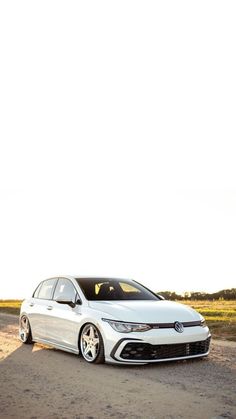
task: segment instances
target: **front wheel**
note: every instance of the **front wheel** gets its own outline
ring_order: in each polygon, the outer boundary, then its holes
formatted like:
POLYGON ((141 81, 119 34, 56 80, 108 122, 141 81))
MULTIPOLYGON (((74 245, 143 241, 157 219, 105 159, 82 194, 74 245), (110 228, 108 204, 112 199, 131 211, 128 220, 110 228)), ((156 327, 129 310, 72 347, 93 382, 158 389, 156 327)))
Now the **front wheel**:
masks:
POLYGON ((99 331, 96 326, 91 323, 84 325, 80 337, 80 350, 84 359, 88 362, 93 363, 104 363, 105 360, 104 355, 104 346, 102 337, 99 331))
POLYGON ((25 344, 29 344, 32 343, 32 337, 30 325, 28 318, 24 315, 20 318, 19 333, 20 340, 25 344))

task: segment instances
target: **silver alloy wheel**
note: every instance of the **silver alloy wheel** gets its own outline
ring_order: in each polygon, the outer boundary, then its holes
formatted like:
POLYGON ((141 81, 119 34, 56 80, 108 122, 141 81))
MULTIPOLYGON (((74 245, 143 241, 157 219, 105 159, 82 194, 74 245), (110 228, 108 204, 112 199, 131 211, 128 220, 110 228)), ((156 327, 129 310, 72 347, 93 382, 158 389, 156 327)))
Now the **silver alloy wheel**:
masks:
POLYGON ((100 341, 97 329, 94 325, 90 324, 87 324, 84 328, 81 335, 81 349, 83 357, 89 362, 94 362, 97 357, 99 352, 100 346, 100 341))
POLYGON ((29 322, 27 317, 23 315, 20 320, 20 324, 19 333, 20 338, 24 343, 27 342, 28 339, 30 335, 30 327, 29 322))

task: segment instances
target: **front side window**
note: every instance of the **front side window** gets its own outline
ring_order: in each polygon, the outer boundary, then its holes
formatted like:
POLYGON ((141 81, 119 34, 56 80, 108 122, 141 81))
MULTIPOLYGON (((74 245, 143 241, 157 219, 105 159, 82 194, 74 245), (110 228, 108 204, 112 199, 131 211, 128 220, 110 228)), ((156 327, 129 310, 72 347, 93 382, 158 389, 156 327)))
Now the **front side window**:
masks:
POLYGON ((46 299, 48 300, 52 298, 54 288, 57 278, 52 278, 54 279, 49 279, 43 282, 41 286, 37 295, 37 298, 42 299, 46 299))
POLYGON ((54 294, 54 298, 52 299, 56 300, 59 299, 67 301, 71 301, 75 302, 77 292, 74 286, 70 280, 65 278, 59 278, 54 294))
POLYGON ((159 298, 153 293, 138 283, 121 280, 110 279, 88 278, 78 278, 76 279, 82 290, 87 300, 93 301, 100 300, 108 300, 106 301, 115 300, 159 300, 159 298))

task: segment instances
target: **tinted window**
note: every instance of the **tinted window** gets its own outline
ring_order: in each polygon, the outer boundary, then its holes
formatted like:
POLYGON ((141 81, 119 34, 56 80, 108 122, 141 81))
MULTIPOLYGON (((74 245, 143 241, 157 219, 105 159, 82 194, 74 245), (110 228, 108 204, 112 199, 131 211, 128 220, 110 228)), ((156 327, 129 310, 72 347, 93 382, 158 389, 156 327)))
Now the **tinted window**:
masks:
POLYGON ((75 301, 75 299, 77 292, 74 286, 70 280, 65 278, 60 278, 58 281, 55 291, 54 296, 54 300, 57 300, 58 298, 69 301, 75 301))
POLYGON ((42 285, 42 283, 40 283, 34 292, 33 295, 34 298, 38 298, 38 296, 40 289, 42 285))
POLYGON ((52 297, 54 286, 57 279, 55 278, 53 279, 49 279, 43 282, 42 285, 39 290, 37 298, 44 299, 51 299, 52 297))
POLYGON ((87 300, 138 300, 159 300, 159 298, 153 293, 141 285, 135 282, 131 282, 122 280, 91 278, 78 278, 77 281, 81 288, 87 300))

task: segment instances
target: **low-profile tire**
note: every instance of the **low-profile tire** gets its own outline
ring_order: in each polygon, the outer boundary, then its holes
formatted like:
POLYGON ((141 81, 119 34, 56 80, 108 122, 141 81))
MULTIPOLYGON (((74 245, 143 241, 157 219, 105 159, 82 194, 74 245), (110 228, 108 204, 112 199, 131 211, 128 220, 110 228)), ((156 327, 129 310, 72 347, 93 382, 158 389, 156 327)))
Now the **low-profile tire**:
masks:
POLYGON ((19 336, 22 343, 26 344, 30 344, 33 342, 32 339, 32 335, 31 330, 30 323, 26 315, 22 315, 20 319, 19 330, 19 336))
POLYGON ((95 325, 91 323, 87 323, 83 328, 80 335, 80 340, 79 344, 81 353, 83 357, 87 362, 92 363, 100 364, 105 362, 104 349, 104 345, 103 340, 101 334, 95 325))

